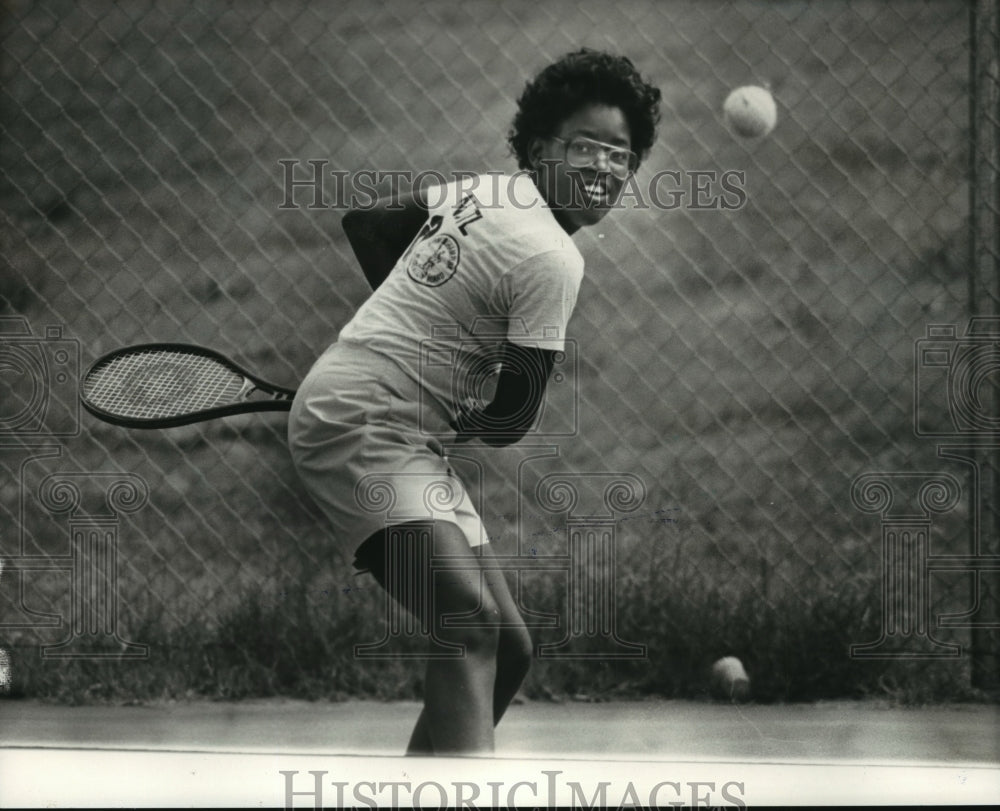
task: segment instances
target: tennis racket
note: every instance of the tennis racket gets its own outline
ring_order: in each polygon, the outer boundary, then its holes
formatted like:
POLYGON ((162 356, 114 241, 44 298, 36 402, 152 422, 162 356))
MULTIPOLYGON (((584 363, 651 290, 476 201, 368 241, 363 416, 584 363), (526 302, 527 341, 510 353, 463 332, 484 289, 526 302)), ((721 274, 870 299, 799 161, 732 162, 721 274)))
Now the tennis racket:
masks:
POLYGON ((296 391, 268 383, 251 374, 218 352, 192 344, 154 343, 127 347, 105 354, 93 363, 83 377, 80 395, 82 405, 92 414, 102 420, 120 426, 151 429, 173 427, 240 413, 260 411, 288 411, 296 391))

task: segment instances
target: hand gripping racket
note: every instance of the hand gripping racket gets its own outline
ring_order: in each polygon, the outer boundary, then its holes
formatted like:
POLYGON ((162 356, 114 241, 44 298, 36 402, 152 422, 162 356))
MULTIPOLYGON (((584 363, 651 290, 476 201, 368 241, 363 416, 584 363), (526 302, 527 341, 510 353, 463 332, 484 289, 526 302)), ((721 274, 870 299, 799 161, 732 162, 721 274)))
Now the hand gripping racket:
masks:
POLYGON ((260 411, 288 411, 296 391, 268 383, 251 374, 226 357, 210 349, 188 344, 155 343, 127 347, 105 354, 92 364, 84 376, 81 386, 81 403, 88 411, 103 421, 122 426, 148 429, 173 427, 240 413, 260 411))

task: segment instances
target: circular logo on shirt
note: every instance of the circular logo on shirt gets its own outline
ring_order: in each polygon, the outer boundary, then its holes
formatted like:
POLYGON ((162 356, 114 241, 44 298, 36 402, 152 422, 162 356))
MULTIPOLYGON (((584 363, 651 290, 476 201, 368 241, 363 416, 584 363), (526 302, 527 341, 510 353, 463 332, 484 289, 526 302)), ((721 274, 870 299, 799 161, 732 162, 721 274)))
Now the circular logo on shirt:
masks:
POLYGON ((458 243, 451 235, 439 234, 424 240, 414 248, 407 262, 406 270, 411 279, 420 284, 435 287, 447 282, 454 274, 458 266, 460 251, 458 243))

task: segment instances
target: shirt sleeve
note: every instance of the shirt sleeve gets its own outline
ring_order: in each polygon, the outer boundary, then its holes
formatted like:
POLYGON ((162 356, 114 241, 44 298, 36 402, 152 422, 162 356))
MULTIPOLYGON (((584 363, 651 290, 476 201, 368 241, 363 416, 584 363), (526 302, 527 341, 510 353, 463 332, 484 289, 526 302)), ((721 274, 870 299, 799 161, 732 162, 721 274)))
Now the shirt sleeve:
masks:
POLYGON ((566 328, 575 306, 583 274, 582 259, 565 250, 554 250, 535 255, 505 273, 499 284, 498 294, 501 306, 508 319, 507 338, 511 343, 559 351, 565 348, 566 328))

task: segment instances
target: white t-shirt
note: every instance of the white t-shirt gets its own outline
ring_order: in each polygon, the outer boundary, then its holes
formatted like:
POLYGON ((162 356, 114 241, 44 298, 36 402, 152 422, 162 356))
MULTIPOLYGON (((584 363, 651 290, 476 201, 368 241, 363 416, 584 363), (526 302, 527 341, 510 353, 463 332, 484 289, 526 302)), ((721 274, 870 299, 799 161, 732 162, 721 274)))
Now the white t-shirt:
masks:
POLYGON ((526 174, 477 176, 430 189, 426 195, 430 213, 425 224, 385 280, 341 331, 338 341, 359 343, 392 359, 451 415, 470 398, 489 401, 484 389, 489 374, 495 370, 502 341, 562 351, 583 274, 583 258, 526 174))

